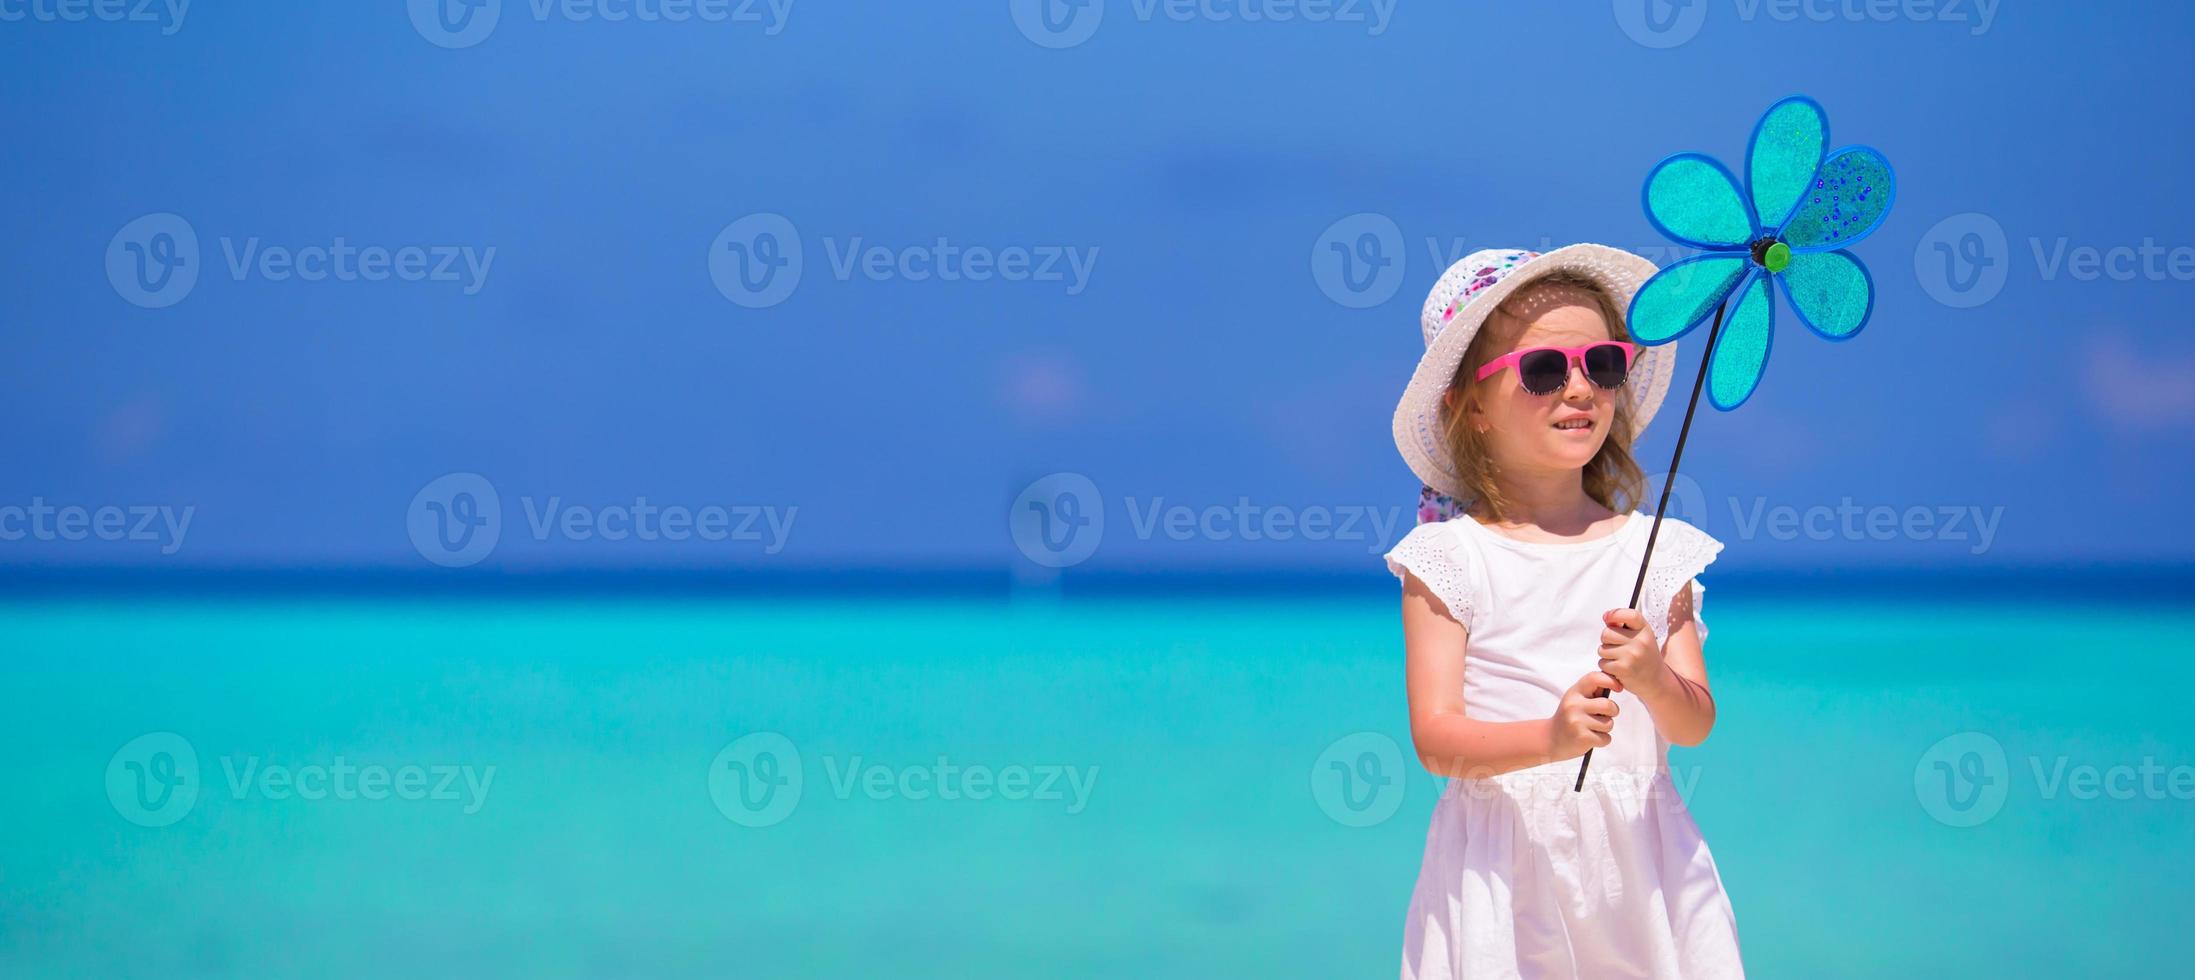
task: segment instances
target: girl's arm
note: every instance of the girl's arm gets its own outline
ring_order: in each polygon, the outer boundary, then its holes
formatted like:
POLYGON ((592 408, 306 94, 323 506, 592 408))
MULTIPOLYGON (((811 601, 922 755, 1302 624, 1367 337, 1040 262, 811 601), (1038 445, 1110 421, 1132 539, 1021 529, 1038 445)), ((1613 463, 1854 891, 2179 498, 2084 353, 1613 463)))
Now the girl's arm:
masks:
POLYGON ((1654 640, 1641 615, 1635 610, 1612 611, 1607 625, 1632 630, 1621 644, 1608 645, 1612 633, 1604 632, 1603 668, 1619 677, 1629 677, 1627 688, 1645 703, 1661 735, 1674 744, 1694 747, 1704 741, 1715 723, 1716 708, 1708 686, 1703 649, 1692 605, 1693 584, 1688 582, 1671 601, 1669 612, 1671 635, 1660 643, 1657 657, 1652 649, 1654 640))
POLYGON ((1467 632, 1415 573, 1406 574, 1403 601, 1407 680, 1412 736, 1420 762, 1435 775, 1459 778, 1483 778, 1582 755, 1588 748, 1607 744, 1617 708, 1610 699, 1591 697, 1595 688, 1621 688, 1615 679, 1599 671, 1588 674, 1566 694, 1555 715, 1547 719, 1507 722, 1489 722, 1466 717, 1462 695, 1467 632))

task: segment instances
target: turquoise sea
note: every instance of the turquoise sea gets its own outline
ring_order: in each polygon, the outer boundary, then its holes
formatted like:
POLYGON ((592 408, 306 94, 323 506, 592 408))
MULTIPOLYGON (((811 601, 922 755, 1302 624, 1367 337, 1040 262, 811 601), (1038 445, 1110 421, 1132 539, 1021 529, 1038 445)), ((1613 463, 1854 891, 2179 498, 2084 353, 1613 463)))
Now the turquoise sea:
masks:
MULTIPOLYGON (((0 977, 1026 977, 1391 977, 1436 780, 1381 756, 1388 738, 1409 758, 1394 597, 1360 590, 1338 597, 833 600, 49 598, 0 606, 0 738, 13 750, 0 837, 0 977)), ((1726 587, 1708 598, 1709 661, 1722 719, 1711 741, 1672 760, 1732 893, 1750 970, 1758 977, 2183 976, 2195 853, 2195 723, 2181 704, 2188 606, 2169 602, 1747 598, 1726 587)))

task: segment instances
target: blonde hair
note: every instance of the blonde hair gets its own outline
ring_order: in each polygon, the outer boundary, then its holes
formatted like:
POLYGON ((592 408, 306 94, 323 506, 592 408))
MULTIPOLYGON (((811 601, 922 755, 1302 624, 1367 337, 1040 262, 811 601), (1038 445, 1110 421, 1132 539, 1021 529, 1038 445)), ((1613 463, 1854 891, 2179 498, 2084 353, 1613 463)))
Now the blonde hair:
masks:
MULTIPOLYGON (((1505 351, 1492 350, 1495 331, 1482 326, 1468 347, 1441 407, 1442 424, 1452 464, 1465 496, 1458 499, 1458 505, 1482 504, 1490 520, 1508 521, 1512 502, 1502 493, 1497 478, 1499 469, 1483 437, 1470 422, 1469 405, 1478 370, 1505 351)), ((1598 452, 1582 469, 1583 489, 1591 499, 1620 514, 1634 508, 1643 497, 1645 479, 1631 452, 1635 433, 1629 397, 1618 397, 1613 425, 1598 452)), ((1549 287, 1571 287, 1591 294, 1613 340, 1629 340, 1622 308, 1613 295, 1597 281, 1575 272, 1558 271, 1529 283, 1510 296, 1504 307, 1549 287)))

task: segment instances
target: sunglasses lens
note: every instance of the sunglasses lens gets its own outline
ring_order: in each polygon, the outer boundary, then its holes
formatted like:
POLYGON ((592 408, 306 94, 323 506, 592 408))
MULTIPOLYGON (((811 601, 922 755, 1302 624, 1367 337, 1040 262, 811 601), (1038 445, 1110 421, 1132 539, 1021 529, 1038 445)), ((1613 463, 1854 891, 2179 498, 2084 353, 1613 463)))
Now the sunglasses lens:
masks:
POLYGON ((1517 360, 1517 367, 1522 387, 1534 394, 1548 394, 1560 389, 1566 381, 1568 372, 1568 359, 1562 352, 1551 350, 1536 350, 1525 354, 1517 360))
POLYGON ((1585 353, 1583 359, 1588 379, 1597 386, 1606 389, 1619 388, 1625 381, 1629 370, 1623 348, 1614 344, 1601 344, 1589 348, 1585 353))

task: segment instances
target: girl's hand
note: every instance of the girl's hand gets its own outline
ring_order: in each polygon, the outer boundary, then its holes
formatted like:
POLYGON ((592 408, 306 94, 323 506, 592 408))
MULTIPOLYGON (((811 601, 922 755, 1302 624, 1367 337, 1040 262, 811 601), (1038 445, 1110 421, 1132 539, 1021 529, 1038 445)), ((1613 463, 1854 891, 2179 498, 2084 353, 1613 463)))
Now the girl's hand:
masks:
POLYGON ((1597 696, 1603 689, 1613 692, 1625 689, 1621 680, 1604 672, 1596 671, 1582 676, 1563 696, 1551 721, 1552 735, 1550 748, 1552 760, 1559 761, 1579 757, 1590 749, 1610 744, 1614 719, 1620 710, 1611 697, 1597 696))
POLYGON ((1599 663, 1601 671, 1622 681, 1623 685, 1642 697, 1650 699, 1666 686, 1669 673, 1658 641, 1639 610, 1623 608, 1605 612, 1599 663))

